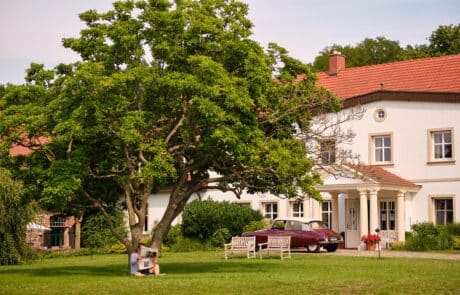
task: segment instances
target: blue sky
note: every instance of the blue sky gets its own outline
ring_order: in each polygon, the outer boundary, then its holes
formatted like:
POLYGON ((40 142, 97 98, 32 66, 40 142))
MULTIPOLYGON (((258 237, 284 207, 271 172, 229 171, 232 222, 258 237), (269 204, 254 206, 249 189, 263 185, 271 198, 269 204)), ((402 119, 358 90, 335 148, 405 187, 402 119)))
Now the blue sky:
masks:
MULTIPOLYGON (((357 43, 367 37, 383 36, 389 39, 400 41, 401 45, 426 43, 428 35, 440 25, 460 23, 460 0, 454 0, 281 0, 244 0, 250 7, 249 17, 255 25, 253 38, 263 46, 270 42, 275 42, 288 49, 293 56, 305 62, 311 62, 321 49, 334 43, 344 45, 357 43)), ((77 14, 88 9, 107 10, 111 7, 111 0, 0 0, 0 83, 23 83, 24 72, 31 62, 43 63, 48 67, 52 67, 61 62, 70 62, 78 60, 78 56, 71 51, 61 46, 61 38, 77 36, 83 25, 79 20, 77 14)))

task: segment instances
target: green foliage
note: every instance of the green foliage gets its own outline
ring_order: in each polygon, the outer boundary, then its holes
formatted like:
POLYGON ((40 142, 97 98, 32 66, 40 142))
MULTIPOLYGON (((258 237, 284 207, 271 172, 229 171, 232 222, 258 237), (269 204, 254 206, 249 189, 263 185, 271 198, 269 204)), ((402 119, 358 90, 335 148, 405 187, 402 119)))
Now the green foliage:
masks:
POLYGON ((390 249, 393 250, 397 251, 400 250, 406 250, 405 243, 403 242, 394 242, 390 244, 390 249))
POLYGON ((460 223, 449 223, 451 224, 447 224, 446 227, 447 231, 452 235, 456 236, 460 236, 460 223))
POLYGON ((177 225, 171 227, 168 233, 163 241, 163 244, 169 247, 170 246, 171 246, 178 242, 179 239, 182 238, 182 228, 181 224, 177 224, 177 225))
POLYGON ((243 232, 250 232, 267 228, 267 224, 262 220, 258 220, 260 221, 252 221, 248 224, 243 227, 243 232))
POLYGON ((215 231, 210 240, 211 244, 216 247, 221 247, 230 240, 232 236, 227 228, 220 228, 215 231))
POLYGON ((112 254, 123 254, 127 253, 127 250, 125 245, 119 242, 116 243, 112 245, 107 249, 107 253, 112 254))
POLYGON ((215 248, 210 241, 203 241, 191 238, 183 237, 177 240, 169 249, 170 252, 184 252, 203 251, 207 251, 214 250, 215 248))
POLYGON ((204 201, 196 200, 187 205, 184 211, 183 215, 182 232, 185 237, 195 238, 203 241, 211 238, 218 229, 226 228, 229 232, 231 236, 241 235, 243 231, 243 227, 253 221, 259 221, 263 218, 260 212, 254 210, 249 207, 240 205, 235 203, 223 202, 217 202, 209 199, 204 201))
POLYGON ((428 49, 431 55, 440 55, 455 54, 460 53, 460 24, 455 25, 451 24, 452 25, 443 25, 439 26, 436 30, 432 32, 431 36, 429 38, 430 43, 428 49))
POLYGON ((24 262, 27 258, 29 251, 26 241, 26 225, 31 219, 32 214, 30 206, 24 198, 22 194, 22 183, 12 179, 11 173, 7 170, 0 167, 0 265, 18 264, 24 262))
MULTIPOLYGON (((82 247, 89 248, 109 248, 119 243, 117 239, 114 237, 106 223, 104 216, 100 213, 97 212, 84 218, 83 221, 81 235, 81 243, 82 247)), ((111 215, 113 223, 118 231, 122 233, 126 232, 125 227, 123 220, 123 212, 115 210, 111 215)))
POLYGON ((412 251, 442 250, 452 249, 454 244, 454 237, 448 230, 446 226, 439 225, 437 226, 432 223, 420 223, 412 226, 413 232, 412 236, 408 238, 405 245, 405 249, 412 251))
POLYGON ((453 248, 459 250, 460 250, 460 236, 455 236, 454 239, 453 244, 453 248))
MULTIPOLYGON (((292 197, 308 194, 313 198, 321 198, 314 187, 321 182, 318 174, 312 172, 313 162, 307 158, 301 142, 292 137, 294 121, 307 130, 314 113, 338 110, 340 104, 330 93, 314 87, 314 76, 307 73, 309 67, 292 58, 280 46, 272 46, 268 53, 256 42, 250 39, 252 25, 247 17, 248 7, 245 3, 230 0, 185 1, 116 1, 111 10, 103 13, 92 10, 79 14, 86 26, 77 38, 63 38, 63 45, 80 55, 82 61, 72 64, 61 64, 49 70, 34 62, 27 72, 27 83, 23 85, 9 85, 1 89, 0 106, 0 136, 3 140, 1 161, 15 168, 14 173, 46 204, 62 212, 90 206, 104 210, 113 206, 122 194, 127 208, 132 240, 128 241, 116 228, 112 228, 119 240, 135 245, 141 238, 148 196, 168 184, 174 193, 164 215, 154 233, 154 242, 160 243, 173 219, 180 213, 191 196, 204 189, 211 183, 218 189, 268 193, 292 197), (28 157, 8 158, 6 152, 13 142, 32 147, 35 152, 28 157), (303 81, 295 84, 291 78, 306 73, 303 81), (275 71, 282 74, 276 81, 271 74, 275 71), (37 138, 48 138, 46 143, 37 144, 37 138), (208 171, 214 171, 219 177, 211 179, 208 171)), ((243 225, 226 226, 232 234, 239 232, 247 221, 243 225)), ((205 234, 209 239, 217 228, 205 234)))
POLYGON ((317 71, 328 71, 328 56, 335 51, 342 53, 346 56, 346 67, 353 67, 385 63, 399 60, 399 56, 403 50, 399 44, 399 42, 390 40, 383 37, 378 37, 374 39, 367 38, 353 46, 349 45, 343 46, 334 43, 332 46, 326 47, 320 52, 320 55, 315 58, 313 65, 317 71))

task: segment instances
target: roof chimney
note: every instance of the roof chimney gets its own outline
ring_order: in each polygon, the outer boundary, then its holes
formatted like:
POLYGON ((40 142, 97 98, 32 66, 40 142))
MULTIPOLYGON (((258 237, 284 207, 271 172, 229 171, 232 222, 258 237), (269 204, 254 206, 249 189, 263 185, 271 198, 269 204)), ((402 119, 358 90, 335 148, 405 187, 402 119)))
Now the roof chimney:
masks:
POLYGON ((336 76, 342 69, 345 69, 345 55, 343 55, 339 52, 334 51, 333 53, 329 55, 329 69, 328 74, 336 76))

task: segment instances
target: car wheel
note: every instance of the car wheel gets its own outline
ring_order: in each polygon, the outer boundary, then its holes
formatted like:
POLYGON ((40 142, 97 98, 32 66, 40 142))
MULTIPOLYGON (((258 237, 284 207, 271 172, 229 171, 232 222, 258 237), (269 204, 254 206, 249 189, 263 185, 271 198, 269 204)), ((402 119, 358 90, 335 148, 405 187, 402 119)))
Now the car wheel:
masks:
POLYGON ((335 252, 337 250, 338 246, 338 244, 331 244, 330 245, 326 245, 322 246, 328 251, 326 252, 335 252))
POLYGON ((318 244, 311 244, 306 246, 308 252, 318 252, 320 247, 319 246, 318 244))

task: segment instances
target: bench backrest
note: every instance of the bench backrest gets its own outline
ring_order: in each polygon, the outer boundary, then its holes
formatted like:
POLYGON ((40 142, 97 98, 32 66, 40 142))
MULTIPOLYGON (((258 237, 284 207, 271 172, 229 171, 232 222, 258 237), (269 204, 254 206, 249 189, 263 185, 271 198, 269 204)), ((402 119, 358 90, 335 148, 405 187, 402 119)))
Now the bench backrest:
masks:
POLYGON ((289 248, 290 246, 291 237, 289 236, 268 236, 268 240, 267 243, 268 243, 267 247, 270 248, 289 248))
POLYGON ((255 248, 255 237, 232 237, 232 242, 231 240, 232 248, 255 248))

